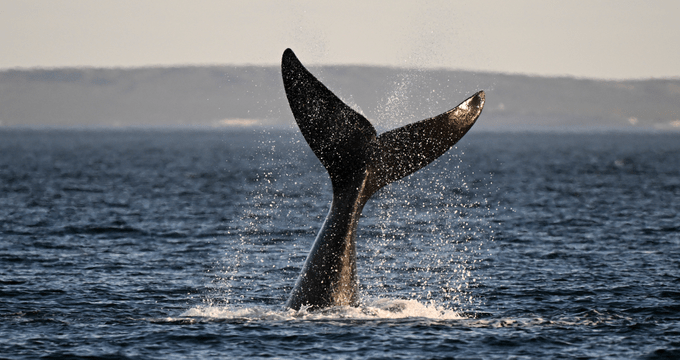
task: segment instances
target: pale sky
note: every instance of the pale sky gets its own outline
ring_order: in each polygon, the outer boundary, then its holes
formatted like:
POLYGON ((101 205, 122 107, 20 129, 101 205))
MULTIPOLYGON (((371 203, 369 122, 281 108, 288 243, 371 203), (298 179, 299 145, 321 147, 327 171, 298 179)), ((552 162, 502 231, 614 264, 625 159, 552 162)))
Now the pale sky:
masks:
POLYGON ((0 0, 0 69, 46 67, 137 67, 141 66, 278 64, 284 48, 291 47, 305 64, 359 64, 406 67, 441 68, 551 76, 567 76, 616 79, 680 77, 680 0, 639 1, 533 1, 484 0, 476 1, 397 1, 393 0, 293 1, 251 0, 246 1, 110 0, 0 0))

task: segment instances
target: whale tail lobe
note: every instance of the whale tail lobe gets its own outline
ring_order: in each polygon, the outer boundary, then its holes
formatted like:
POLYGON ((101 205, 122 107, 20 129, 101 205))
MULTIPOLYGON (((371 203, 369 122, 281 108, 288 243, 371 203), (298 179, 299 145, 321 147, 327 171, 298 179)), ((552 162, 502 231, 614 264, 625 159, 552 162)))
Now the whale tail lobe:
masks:
POLYGON ((481 113, 485 100, 484 91, 478 92, 453 109, 437 116, 414 123, 377 135, 376 130, 366 118, 351 108, 336 96, 304 67, 290 49, 285 49, 282 61, 282 73, 285 91, 295 119, 304 137, 329 174, 335 191, 346 186, 366 182, 361 197, 367 199, 378 190, 388 184, 411 174, 429 164, 447 151, 466 134, 481 113))

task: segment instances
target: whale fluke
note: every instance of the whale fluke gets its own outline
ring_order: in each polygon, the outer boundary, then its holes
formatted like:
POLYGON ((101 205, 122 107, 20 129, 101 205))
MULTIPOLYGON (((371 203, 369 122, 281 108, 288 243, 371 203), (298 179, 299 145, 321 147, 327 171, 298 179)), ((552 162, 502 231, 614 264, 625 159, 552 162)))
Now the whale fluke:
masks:
POLYGON ((290 49, 285 49, 282 60, 282 74, 284 87, 290 107, 300 130, 310 147, 329 173, 333 190, 331 208, 310 252, 286 306, 296 310, 304 306, 315 309, 341 305, 358 306, 358 288, 356 274, 356 230, 362 209, 370 197, 381 188, 426 166, 448 150, 467 133, 481 113, 485 100, 484 91, 479 91, 455 108, 440 115, 395 129, 379 135, 368 120, 343 102, 305 68, 290 49))

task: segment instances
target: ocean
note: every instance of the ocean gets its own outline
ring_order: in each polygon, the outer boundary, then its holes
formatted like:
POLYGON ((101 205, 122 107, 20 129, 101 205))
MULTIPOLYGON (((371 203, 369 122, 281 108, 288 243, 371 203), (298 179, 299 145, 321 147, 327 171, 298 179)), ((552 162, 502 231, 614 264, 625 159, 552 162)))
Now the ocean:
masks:
POLYGON ((283 306, 330 204, 331 190, 327 174, 296 129, 255 129, 93 130, 1 129, 0 139, 0 359, 150 359, 275 358, 314 359, 680 359, 680 133, 603 131, 544 131, 504 132, 472 131, 451 150, 428 167, 380 191, 365 207, 358 231, 358 267, 362 302, 359 308, 334 308, 316 312, 285 310, 283 306))

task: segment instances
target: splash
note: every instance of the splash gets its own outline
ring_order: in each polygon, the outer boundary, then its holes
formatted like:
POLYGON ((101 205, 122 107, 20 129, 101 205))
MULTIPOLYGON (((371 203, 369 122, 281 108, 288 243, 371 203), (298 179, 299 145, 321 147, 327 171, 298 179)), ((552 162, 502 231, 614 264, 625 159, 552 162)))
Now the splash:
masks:
POLYGON ((245 306, 221 306, 207 305, 194 307, 182 313, 179 317, 188 318, 216 319, 223 320, 270 321, 315 320, 373 320, 406 319, 415 318, 435 320, 458 320, 467 318, 454 311, 448 310, 438 305, 433 301, 425 304, 415 300, 387 299, 380 298, 366 301, 361 307, 332 307, 322 311, 308 312, 305 307, 298 311, 285 309, 281 306, 274 307, 257 305, 245 306))
MULTIPOLYGON (((493 217, 496 210, 488 200, 486 186, 492 183, 491 174, 481 176, 472 171, 472 165, 464 162, 464 154, 458 146, 450 150, 427 167, 408 177, 406 181, 393 184, 382 190, 371 201, 365 210, 358 242, 359 252, 364 252, 362 281, 366 292, 375 296, 399 295, 422 301, 436 300, 445 307, 459 311, 472 311, 481 304, 481 299, 474 297, 471 290, 487 279, 477 274, 477 269, 489 258, 488 244, 494 237, 493 217)), ((384 99, 378 123, 382 131, 405 125, 404 121, 411 122, 442 112, 453 106, 443 93, 431 87, 432 83, 421 71, 412 70, 404 72, 393 84, 393 93, 384 99)), ((438 84, 437 88, 449 90, 447 85, 438 84)), ((448 94, 458 96, 457 90, 448 94)))
MULTIPOLYGON (((482 189, 491 182, 490 175, 475 174, 470 165, 464 162, 460 149, 453 149, 430 166, 409 177, 406 181, 392 184, 374 196, 365 209, 360 223, 357 241, 359 278, 362 298, 400 298, 419 303, 437 303, 442 310, 454 312, 473 312, 483 301, 475 296, 473 290, 485 280, 477 271, 489 257, 487 243, 493 240, 493 219, 495 208, 485 199, 482 189)), ((215 269, 215 278, 206 301, 238 306, 240 312, 266 309, 266 304, 283 304, 288 295, 328 209, 331 193, 330 182, 325 170, 315 157, 296 128, 289 131, 264 130, 259 136, 257 150, 251 160, 258 172, 246 183, 249 194, 240 205, 242 216, 232 222, 233 236, 225 240, 224 259, 215 269)), ((394 93, 386 98, 377 126, 383 130, 401 126, 395 119, 413 120, 413 106, 417 102, 426 107, 437 106, 440 100, 430 93, 425 101, 409 101, 420 73, 411 72, 394 82, 394 93)), ((377 311, 381 311, 379 306, 372 306, 377 311)))

